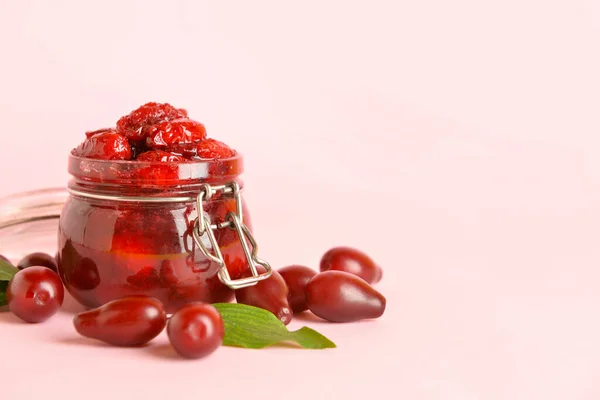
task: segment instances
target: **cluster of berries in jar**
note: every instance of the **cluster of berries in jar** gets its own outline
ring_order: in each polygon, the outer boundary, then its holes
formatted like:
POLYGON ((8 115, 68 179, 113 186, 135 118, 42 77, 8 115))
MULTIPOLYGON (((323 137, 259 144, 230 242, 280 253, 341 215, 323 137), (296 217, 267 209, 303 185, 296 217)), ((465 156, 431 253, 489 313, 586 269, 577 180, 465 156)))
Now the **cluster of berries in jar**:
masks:
POLYGON ((201 123, 189 118, 186 110, 174 107, 170 104, 151 102, 143 105, 117 121, 115 127, 86 132, 86 140, 73 150, 73 155, 86 158, 117 161, 136 160, 142 162, 160 162, 167 163, 196 161, 206 159, 223 159, 233 157, 237 153, 223 142, 207 137, 205 126, 201 123))

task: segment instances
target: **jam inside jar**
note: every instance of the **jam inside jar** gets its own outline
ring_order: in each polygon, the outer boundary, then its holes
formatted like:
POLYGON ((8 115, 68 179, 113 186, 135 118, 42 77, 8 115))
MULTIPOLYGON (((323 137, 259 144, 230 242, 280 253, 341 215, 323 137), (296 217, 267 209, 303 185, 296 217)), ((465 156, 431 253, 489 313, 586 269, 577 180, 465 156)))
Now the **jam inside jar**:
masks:
MULTIPOLYGON (((163 302, 167 311, 172 312, 186 303, 197 301, 213 303, 232 301, 233 289, 224 283, 219 274, 221 265, 205 255, 194 239, 194 231, 198 226, 198 203, 194 201, 206 186, 220 187, 235 183, 241 188, 240 174, 244 171, 241 154, 227 159, 193 161, 178 163, 96 160, 78 157, 72 154, 69 158, 69 172, 72 178, 69 184, 70 195, 66 200, 59 219, 57 260, 60 274, 66 288, 77 301, 90 308, 99 306, 111 300, 130 295, 151 295, 163 302)), ((233 280, 248 276, 249 263, 237 231, 230 226, 212 230, 228 273, 233 280)), ((208 216, 213 227, 226 222, 232 213, 240 213, 237 209, 240 204, 243 224, 251 231, 250 217, 246 204, 241 195, 238 203, 234 197, 222 191, 217 191, 202 202, 202 209, 208 216)), ((216 252, 207 236, 203 234, 200 238, 212 255, 216 252)))

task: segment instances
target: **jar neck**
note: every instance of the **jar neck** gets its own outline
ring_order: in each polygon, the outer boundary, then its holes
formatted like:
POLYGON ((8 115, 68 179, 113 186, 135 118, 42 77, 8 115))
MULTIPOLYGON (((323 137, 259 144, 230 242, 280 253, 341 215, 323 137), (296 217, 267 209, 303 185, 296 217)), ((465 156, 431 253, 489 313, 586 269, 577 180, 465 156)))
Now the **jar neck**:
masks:
POLYGON ((172 197, 173 196, 193 196, 199 193, 203 184, 218 185, 225 185, 232 182, 237 182, 241 188, 242 184, 240 177, 243 171, 243 164, 241 155, 231 159, 198 161, 179 163, 144 162, 126 161, 94 160, 77 157, 71 155, 69 159, 69 173, 73 176, 69 184, 69 189, 79 192, 99 195, 172 197))

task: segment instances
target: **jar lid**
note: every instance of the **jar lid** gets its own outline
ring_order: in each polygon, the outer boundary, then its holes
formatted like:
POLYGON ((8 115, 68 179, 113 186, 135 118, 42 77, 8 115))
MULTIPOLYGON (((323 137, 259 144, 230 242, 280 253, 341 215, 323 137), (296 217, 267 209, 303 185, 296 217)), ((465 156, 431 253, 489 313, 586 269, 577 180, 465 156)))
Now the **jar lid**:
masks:
POLYGON ((69 194, 65 188, 47 188, 39 190, 17 193, 0 199, 0 254, 8 258, 11 262, 16 263, 25 255, 34 252, 44 252, 54 256, 57 250, 57 240, 58 218, 65 202, 69 194))

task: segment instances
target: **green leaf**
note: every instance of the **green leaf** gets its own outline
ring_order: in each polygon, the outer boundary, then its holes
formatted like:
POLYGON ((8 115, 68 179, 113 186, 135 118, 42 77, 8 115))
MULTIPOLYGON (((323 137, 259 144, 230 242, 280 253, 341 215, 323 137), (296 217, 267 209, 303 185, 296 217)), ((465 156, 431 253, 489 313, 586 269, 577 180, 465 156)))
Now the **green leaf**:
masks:
POLYGON ((8 284, 10 280, 19 270, 13 266, 9 263, 3 260, 0 260, 0 307, 6 305, 6 291, 8 284))
POLYGON ((272 313, 261 308, 235 303, 218 303, 214 305, 220 313, 224 321, 225 333, 223 345, 230 346, 257 349, 285 342, 294 342, 304 348, 315 349, 336 348, 335 344, 327 338, 311 328, 306 327, 290 332, 284 324, 272 313))
POLYGON ((9 263, 3 260, 0 260, 0 281, 10 281, 11 278, 18 272, 17 268, 16 268, 9 263))
POLYGON ((6 299, 6 290, 8 285, 8 281, 0 281, 0 307, 4 306, 7 304, 6 299))

